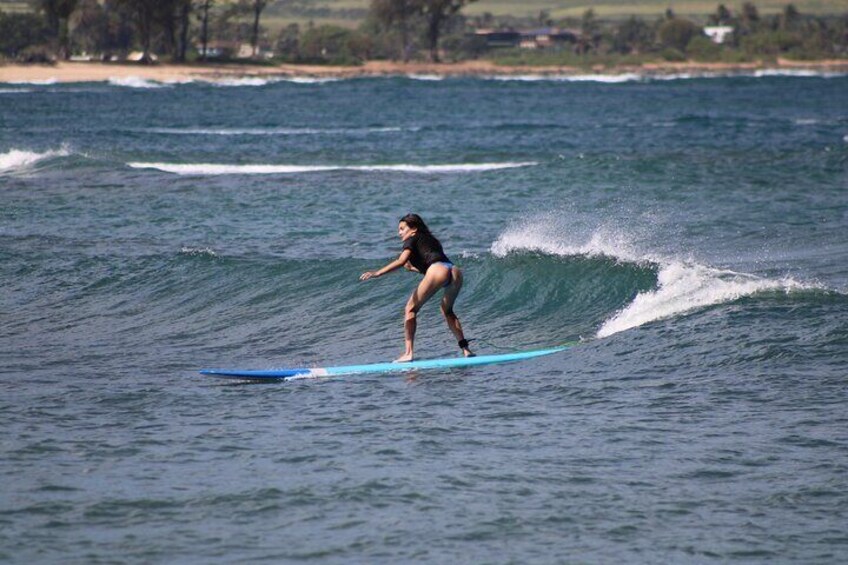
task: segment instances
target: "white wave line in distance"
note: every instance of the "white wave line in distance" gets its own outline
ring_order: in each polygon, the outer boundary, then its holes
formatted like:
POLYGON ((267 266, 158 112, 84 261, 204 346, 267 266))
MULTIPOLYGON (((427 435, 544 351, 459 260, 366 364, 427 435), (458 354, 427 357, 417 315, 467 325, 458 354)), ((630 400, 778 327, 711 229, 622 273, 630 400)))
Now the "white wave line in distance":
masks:
MULTIPOLYGON (((140 130, 149 133, 172 135, 206 135, 229 136, 281 136, 314 135, 359 134, 404 132, 404 128, 396 127, 350 128, 328 128, 324 129, 303 127, 304 128, 293 127, 289 128, 283 127, 275 128, 269 128, 165 128, 152 128, 140 130)), ((416 131, 412 128, 407 128, 406 131, 416 131)))
POLYGON ((344 170, 368 172, 398 172, 427 174, 481 172, 512 168, 535 166, 538 162, 516 162, 464 164, 424 165, 401 164, 391 165, 313 165, 309 166, 295 165, 237 165, 215 164, 178 164, 147 162, 129 162, 128 166, 139 169, 154 169, 180 175, 217 175, 240 174, 247 175, 270 174, 290 174, 320 172, 344 170))

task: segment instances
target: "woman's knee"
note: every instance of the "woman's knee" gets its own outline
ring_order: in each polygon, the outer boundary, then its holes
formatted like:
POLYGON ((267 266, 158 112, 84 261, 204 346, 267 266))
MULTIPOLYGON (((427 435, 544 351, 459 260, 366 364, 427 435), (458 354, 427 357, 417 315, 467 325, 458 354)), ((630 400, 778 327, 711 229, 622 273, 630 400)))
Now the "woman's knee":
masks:
POLYGON ((404 311, 405 319, 414 319, 417 315, 417 314, 421 306, 414 301, 410 299, 407 303, 404 311))

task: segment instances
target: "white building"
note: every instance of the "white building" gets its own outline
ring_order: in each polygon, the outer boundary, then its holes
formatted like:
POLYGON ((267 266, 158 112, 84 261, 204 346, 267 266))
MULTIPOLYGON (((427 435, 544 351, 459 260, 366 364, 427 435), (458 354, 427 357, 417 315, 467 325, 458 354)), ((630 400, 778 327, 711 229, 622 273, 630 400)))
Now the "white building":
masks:
POLYGON ((734 29, 732 26, 708 26, 704 28, 704 33, 715 43, 722 44, 729 35, 733 33, 734 29))

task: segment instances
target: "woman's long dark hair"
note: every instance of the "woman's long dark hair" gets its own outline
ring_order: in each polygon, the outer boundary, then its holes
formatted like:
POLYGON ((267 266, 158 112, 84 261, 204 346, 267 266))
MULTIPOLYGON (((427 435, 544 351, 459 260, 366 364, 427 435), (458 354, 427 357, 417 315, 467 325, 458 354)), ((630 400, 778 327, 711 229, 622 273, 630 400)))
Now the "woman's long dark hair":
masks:
POLYGON ((420 233, 425 234, 432 235, 429 229, 423 220, 419 215, 412 213, 408 213, 398 221, 403 222, 407 224, 410 228, 416 230, 420 233))

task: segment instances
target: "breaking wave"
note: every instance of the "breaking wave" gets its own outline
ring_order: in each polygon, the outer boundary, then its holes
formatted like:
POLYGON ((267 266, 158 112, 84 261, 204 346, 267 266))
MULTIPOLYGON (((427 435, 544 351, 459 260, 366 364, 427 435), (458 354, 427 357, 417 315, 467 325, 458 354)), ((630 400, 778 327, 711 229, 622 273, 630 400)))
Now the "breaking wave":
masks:
POLYGON ((393 133, 407 131, 416 131, 421 128, 381 127, 351 128, 322 128, 300 127, 276 127, 254 128, 230 128, 223 127, 219 128, 152 128, 140 130, 149 133, 172 135, 200 135, 223 136, 288 136, 311 135, 366 135, 376 133, 393 133))
POLYGON ((621 83, 639 81, 644 80, 644 76, 633 73, 628 73, 624 74, 587 74, 575 75, 553 74, 494 75, 485 77, 485 79, 498 81, 539 82, 590 82, 613 83, 621 83))
POLYGON ((11 174, 21 172, 32 169, 38 163, 53 158, 69 156, 70 152, 69 148, 63 147, 59 149, 41 152, 13 149, 5 153, 0 153, 0 174, 11 174))
POLYGON ((571 241, 556 230, 556 223, 535 218, 507 229, 490 247, 493 255, 502 257, 514 252, 535 252, 563 257, 606 257, 621 263, 653 267, 657 273, 655 288, 638 292, 630 302, 607 318, 598 330, 595 337, 602 338, 655 321, 671 318, 707 307, 734 301, 757 293, 779 291, 789 292, 821 287, 799 282, 789 277, 773 279, 711 267, 692 261, 642 252, 622 233, 601 228, 582 241, 571 241))
POLYGON ((135 76, 128 76, 126 77, 113 77, 108 79, 108 83, 114 86, 129 88, 150 89, 164 88, 168 86, 164 83, 135 76))
POLYGON ((486 80, 529 82, 590 82, 612 84, 640 82, 710 79, 738 77, 757 78, 782 77, 799 78, 836 78, 848 76, 848 72, 813 69, 760 69, 748 71, 731 70, 725 71, 696 71, 673 73, 609 73, 587 74, 547 74, 543 73, 535 74, 493 75, 481 77, 486 80))
POLYGON ((521 162, 458 164, 424 165, 409 164, 365 165, 279 165, 265 164, 243 165, 217 164, 179 164, 148 162, 130 162, 127 166, 140 169, 154 169, 180 175, 236 175, 291 174, 323 172, 345 170, 367 172, 393 172, 427 174, 464 173, 481 172, 513 168, 535 166, 538 162, 521 162))
POLYGON ((9 81, 3 84, 23 85, 42 86, 48 86, 57 84, 57 79, 53 78, 47 78, 49 79, 27 80, 21 80, 9 81))

